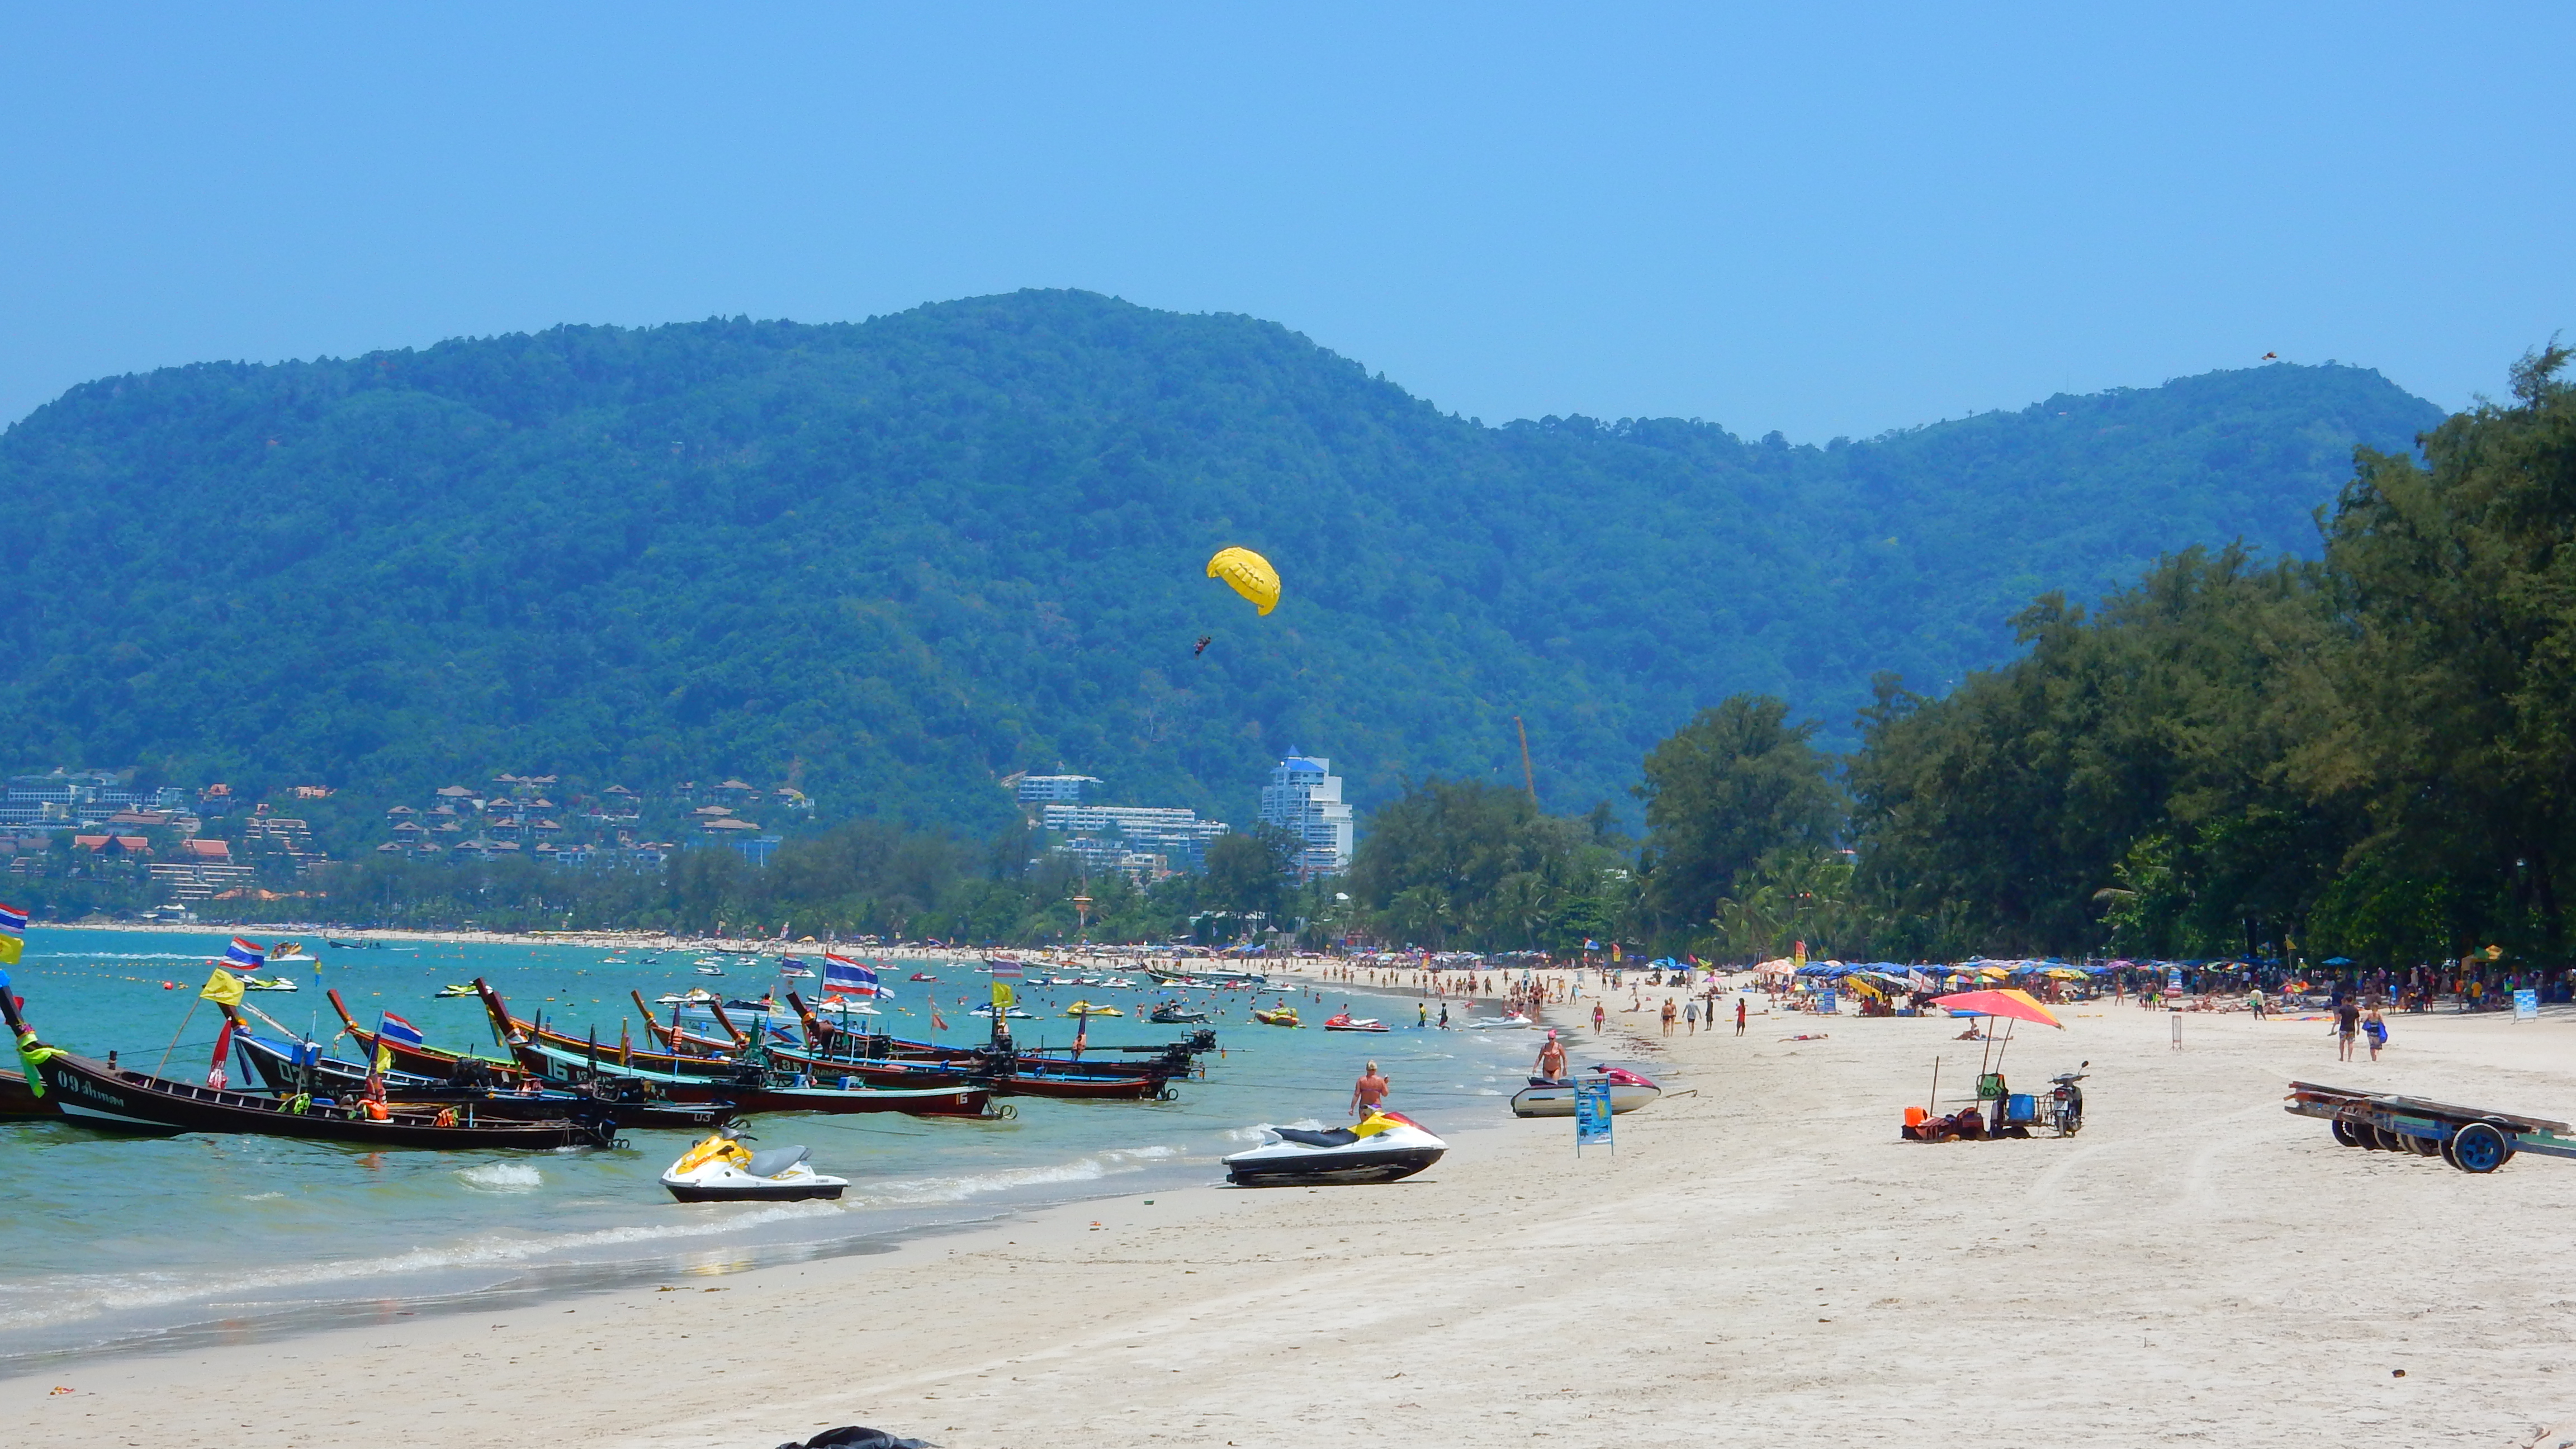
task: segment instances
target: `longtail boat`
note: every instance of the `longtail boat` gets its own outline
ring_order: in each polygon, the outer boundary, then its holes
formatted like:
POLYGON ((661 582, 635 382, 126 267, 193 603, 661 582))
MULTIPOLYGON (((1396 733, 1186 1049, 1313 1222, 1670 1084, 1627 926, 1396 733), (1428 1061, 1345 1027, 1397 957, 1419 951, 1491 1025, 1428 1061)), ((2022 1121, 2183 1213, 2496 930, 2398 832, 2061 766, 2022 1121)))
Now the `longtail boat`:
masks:
MULTIPOLYGON (((1070 1048, 1014 1050, 1010 1055, 1018 1064, 1041 1064, 1049 1077, 1094 1077, 1124 1081, 1142 1076, 1162 1081, 1189 1073, 1194 1054, 1214 1048, 1215 1032, 1202 1030, 1180 1041, 1155 1046, 1091 1048, 1097 1052, 1147 1058, 1143 1060, 1074 1059, 1070 1048)), ((972 1048, 863 1033, 825 1021, 793 990, 787 998, 804 1027, 814 1054, 833 1061, 900 1061, 922 1059, 959 1062, 970 1056, 992 1063, 1002 1055, 991 1048, 972 1048)))
POLYGON ((345 1033, 359 1045, 370 1062, 380 1054, 389 1054, 391 1065, 398 1071, 446 1080, 470 1073, 478 1066, 500 1080, 515 1082, 523 1073, 513 1061, 408 1044, 384 1038, 375 1030, 360 1026, 335 988, 328 988, 325 995, 344 1024, 345 1033))
POLYGON ((558 1077, 575 1077, 592 1072, 602 1079, 646 1082, 678 1101, 719 1094, 739 1113, 811 1111, 836 1114, 894 1112, 920 1116, 986 1116, 993 1088, 981 1082, 922 1088, 888 1088, 862 1085, 840 1086, 818 1077, 819 1085, 785 1085, 745 1066, 743 1081, 721 1082, 622 1066, 603 1057, 594 1068, 586 1051, 573 1051, 547 1043, 527 1042, 512 1044, 527 1069, 558 1077))
POLYGON ((646 1071, 684 1077, 729 1078, 739 1075, 739 1066, 728 1056, 697 1056, 634 1049, 630 1046, 609 1046, 564 1033, 512 1016, 498 992, 479 976, 473 982, 498 1035, 504 1039, 523 1066, 528 1062, 520 1047, 530 1043, 554 1047, 625 1067, 641 1068, 646 1071))
MULTIPOLYGON (((598 1117, 537 1122, 477 1122, 469 1108, 443 1107, 435 1111, 383 1106, 381 1118, 356 1105, 326 1108, 300 1098, 286 1101, 250 1093, 196 1086, 109 1065, 37 1043, 25 1051, 65 1119, 84 1125, 128 1132, 245 1134, 343 1142, 381 1148, 546 1148, 613 1145, 614 1126, 598 1117)), ((13 1035, 25 1036, 26 1026, 0 975, 0 1015, 13 1035)))
MULTIPOLYGON (((602 1095, 550 1089, 534 1093, 521 1089, 460 1085, 456 1080, 396 1071, 382 1075, 388 1101, 399 1106, 417 1106, 433 1113, 441 1107, 471 1107, 477 1120, 524 1121, 586 1116, 605 1117, 619 1128, 707 1129, 722 1123, 735 1112, 731 1102, 722 1100, 684 1103, 653 1099, 642 1091, 602 1095)), ((313 1043, 286 1045, 266 1040, 245 1026, 233 1036, 234 1050, 250 1076, 279 1098, 303 1094, 335 1098, 354 1097, 363 1092, 372 1067, 323 1055, 313 1043)))

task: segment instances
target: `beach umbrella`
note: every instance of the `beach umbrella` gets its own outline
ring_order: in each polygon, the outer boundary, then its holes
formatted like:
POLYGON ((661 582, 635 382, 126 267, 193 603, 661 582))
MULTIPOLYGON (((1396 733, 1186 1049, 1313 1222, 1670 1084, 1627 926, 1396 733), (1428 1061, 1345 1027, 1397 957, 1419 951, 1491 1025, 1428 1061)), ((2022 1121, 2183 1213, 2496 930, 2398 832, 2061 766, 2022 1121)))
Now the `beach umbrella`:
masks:
POLYGON ((1930 1004, 1954 1013, 1965 1013, 2031 1021, 2063 1029, 2063 1024, 2045 1006, 2019 989, 2006 988, 1968 991, 1937 998, 1930 1004))

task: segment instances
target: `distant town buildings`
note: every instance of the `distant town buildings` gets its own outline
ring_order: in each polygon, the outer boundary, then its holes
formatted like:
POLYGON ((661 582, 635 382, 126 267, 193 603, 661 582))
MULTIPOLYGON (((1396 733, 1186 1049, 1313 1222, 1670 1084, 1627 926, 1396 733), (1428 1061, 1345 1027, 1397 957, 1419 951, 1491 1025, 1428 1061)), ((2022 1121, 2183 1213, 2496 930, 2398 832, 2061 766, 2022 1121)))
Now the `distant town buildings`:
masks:
POLYGON ((1261 793, 1260 820, 1290 832, 1303 844, 1297 861, 1301 880, 1347 871, 1354 848, 1354 820, 1351 806, 1342 800, 1342 779, 1330 773, 1329 759, 1292 754, 1278 763, 1261 793))
POLYGON ((1206 845, 1231 828, 1222 821, 1204 820, 1188 807, 1122 806, 1082 803, 1083 786, 1101 784, 1098 778, 1076 774, 1022 775, 1002 780, 1029 817, 1029 823, 1052 837, 1049 852, 1077 859, 1088 873, 1121 872, 1142 883, 1203 868, 1206 845))

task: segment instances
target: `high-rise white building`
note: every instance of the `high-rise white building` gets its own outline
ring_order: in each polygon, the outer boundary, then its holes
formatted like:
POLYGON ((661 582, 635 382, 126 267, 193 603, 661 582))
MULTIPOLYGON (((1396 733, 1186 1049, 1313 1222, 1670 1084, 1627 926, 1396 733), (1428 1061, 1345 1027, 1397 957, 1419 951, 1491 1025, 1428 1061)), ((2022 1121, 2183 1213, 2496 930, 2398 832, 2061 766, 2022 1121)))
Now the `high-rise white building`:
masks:
POLYGON ((1286 829, 1303 842, 1298 864, 1301 879, 1347 871, 1354 847, 1353 808, 1342 800, 1342 779, 1330 773, 1329 759, 1292 754, 1276 766, 1261 794, 1260 820, 1286 829))

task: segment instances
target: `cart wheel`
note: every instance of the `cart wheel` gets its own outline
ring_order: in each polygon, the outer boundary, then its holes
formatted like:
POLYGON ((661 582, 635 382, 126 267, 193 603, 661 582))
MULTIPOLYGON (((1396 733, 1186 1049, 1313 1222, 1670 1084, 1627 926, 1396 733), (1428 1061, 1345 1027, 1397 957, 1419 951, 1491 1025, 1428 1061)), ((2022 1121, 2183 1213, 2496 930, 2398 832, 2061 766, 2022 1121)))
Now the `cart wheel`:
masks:
POLYGON ((2333 1137, 2341 1145, 2349 1147, 2359 1147, 2364 1145, 2355 1132, 2353 1124, 2341 1118, 2336 1118, 2330 1124, 2333 1137))
POLYGON ((2408 1135, 2402 1138, 2405 1146, 2417 1155, 2429 1158, 2441 1155, 2440 1144, 2437 1140, 2421 1136, 2408 1135))
POLYGON ((2489 1123, 2475 1122, 2461 1128, 2450 1143, 2452 1164, 2467 1172, 2481 1174, 2493 1172, 2507 1161, 2511 1154, 2510 1143, 2502 1132, 2489 1123))
POLYGON ((2374 1126, 2371 1130, 2379 1150, 2395 1152, 2407 1150, 2406 1140, 2399 1134, 2388 1128, 2374 1126))
POLYGON ((2452 1138, 2445 1138, 2438 1144, 2437 1153, 2444 1162, 2455 1167, 2459 1165, 2453 1150, 2454 1143, 2452 1138))

